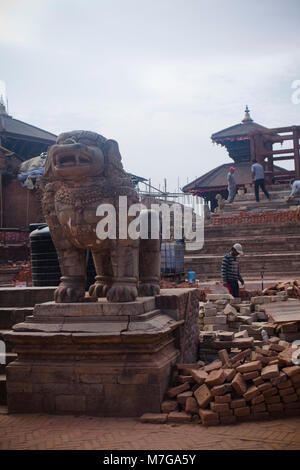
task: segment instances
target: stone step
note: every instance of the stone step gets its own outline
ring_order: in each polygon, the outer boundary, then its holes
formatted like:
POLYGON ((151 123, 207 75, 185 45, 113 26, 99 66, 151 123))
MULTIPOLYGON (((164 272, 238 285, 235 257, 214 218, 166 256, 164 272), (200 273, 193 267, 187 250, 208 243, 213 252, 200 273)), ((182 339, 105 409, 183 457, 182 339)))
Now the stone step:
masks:
POLYGON ((281 224, 272 224, 268 225, 262 224, 234 225, 234 227, 231 225, 219 225, 221 226, 206 225, 204 229, 204 239, 212 238, 229 237, 233 236, 237 238, 244 236, 245 237, 251 237, 259 235, 264 237, 272 235, 296 235, 300 233, 300 223, 283 223, 281 224))
POLYGON ((0 375, 5 374, 5 369, 8 364, 16 359, 17 359, 17 355, 18 354, 9 352, 10 353, 6 353, 5 362, 6 360, 5 364, 1 364, 0 362, 0 375))
POLYGON ((264 199, 266 200, 260 200, 259 204, 255 201, 235 202, 225 205, 223 215, 238 213, 241 211, 255 212, 260 211, 278 211, 287 210, 291 207, 300 205, 300 201, 290 201, 288 204, 286 201, 278 200, 270 200, 264 199))
POLYGON ((28 287, 24 288, 10 287, 0 287, 0 303, 1 307, 32 307, 36 304, 45 302, 52 301, 56 287, 28 287))
MULTIPOLYGON (((291 189, 287 189, 279 191, 269 190, 269 188, 267 188, 268 191, 272 200, 283 200, 287 197, 288 197, 291 192, 291 189)), ((253 201, 251 200, 256 201, 254 192, 249 192, 248 190, 248 192, 242 195, 237 194, 235 197, 234 202, 253 201)), ((259 192, 260 200, 264 200, 267 198, 261 190, 259 192)), ((297 195, 297 199, 299 199, 298 197, 297 195)))
POLYGON ((297 235, 288 235, 282 234, 265 236, 263 235, 258 236, 236 237, 234 233, 232 237, 223 237, 205 238, 203 249, 187 252, 186 250, 186 256, 200 254, 198 255, 211 254, 222 254, 230 250, 230 249, 234 243, 241 243, 245 253, 263 252, 267 253, 296 252, 299 250, 300 244, 300 233, 297 235))
MULTIPOLYGON (((240 271, 243 277, 260 278, 260 274, 263 268, 264 270, 264 276, 272 276, 276 275, 276 277, 282 276, 286 277, 288 276, 294 279, 300 278, 300 255, 299 251, 294 253, 267 253, 246 255, 240 258, 240 271), (295 277, 292 277, 292 272, 295 277)), ((187 273, 189 269, 193 269, 196 273, 198 279, 220 279, 221 275, 221 265, 223 256, 215 255, 195 255, 193 256, 185 256, 185 270, 187 273)))
POLYGON ((6 387, 6 375, 2 374, 0 376, 0 405, 5 405, 7 404, 6 387))
POLYGON ((3 329, 10 328, 15 324, 24 321, 26 316, 32 314, 33 310, 33 307, 20 308, 18 307, 1 307, 0 310, 0 328, 3 329))

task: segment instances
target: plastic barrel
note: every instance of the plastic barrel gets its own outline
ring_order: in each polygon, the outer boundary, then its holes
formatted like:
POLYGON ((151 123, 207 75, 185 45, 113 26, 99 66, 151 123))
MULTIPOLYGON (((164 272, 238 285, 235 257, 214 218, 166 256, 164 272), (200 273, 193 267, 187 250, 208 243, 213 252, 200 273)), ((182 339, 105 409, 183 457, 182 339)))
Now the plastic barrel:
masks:
POLYGON ((61 274, 56 250, 52 240, 49 228, 46 224, 38 224, 38 228, 32 231, 30 235, 31 267, 32 271, 32 278, 33 286, 55 286, 59 285, 61 274))

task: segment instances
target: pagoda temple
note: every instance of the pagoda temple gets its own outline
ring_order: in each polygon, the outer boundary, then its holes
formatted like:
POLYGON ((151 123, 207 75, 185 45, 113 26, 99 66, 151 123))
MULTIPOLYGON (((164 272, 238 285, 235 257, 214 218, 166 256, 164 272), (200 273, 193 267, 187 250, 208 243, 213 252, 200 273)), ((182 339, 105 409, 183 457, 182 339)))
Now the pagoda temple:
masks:
POLYGON ((36 156, 43 152, 47 151, 48 146, 55 143, 56 135, 19 120, 15 119, 7 113, 2 97, 0 99, 0 145, 14 153, 23 161, 36 156))
MULTIPOLYGON (((250 137, 253 133, 268 131, 269 129, 253 121, 248 106, 246 106, 245 115, 242 122, 215 133, 211 135, 212 142, 225 147, 230 157, 234 163, 229 163, 221 165, 196 179, 182 188, 183 193, 196 195, 204 198, 206 202, 209 202, 212 210, 216 207, 215 195, 220 194, 226 199, 228 194, 227 187, 227 175, 231 166, 235 166, 235 177, 238 188, 246 188, 250 186, 252 182, 251 169, 251 150, 250 137)), ((272 150, 272 138, 266 145, 266 149, 272 150)), ((278 167, 278 170, 283 171, 285 170, 278 167)))

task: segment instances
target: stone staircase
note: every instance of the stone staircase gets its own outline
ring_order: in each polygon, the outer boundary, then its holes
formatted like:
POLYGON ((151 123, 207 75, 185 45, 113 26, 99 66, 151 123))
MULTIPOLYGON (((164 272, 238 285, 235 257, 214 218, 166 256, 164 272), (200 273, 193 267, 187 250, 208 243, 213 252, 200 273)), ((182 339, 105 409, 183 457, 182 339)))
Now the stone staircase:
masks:
MULTIPOLYGON (((192 268, 197 274, 197 278, 201 280, 221 280, 221 264, 223 256, 228 252, 234 243, 242 243, 245 255, 240 258, 240 270, 243 277, 250 280, 260 280, 262 270, 266 279, 300 279, 300 222, 272 223, 244 223, 231 225, 222 223, 224 225, 206 225, 204 232, 204 245, 201 250, 185 252, 185 272, 192 268)), ((225 210, 222 216, 224 222, 224 217, 236 215, 241 211, 254 212, 280 211, 290 209, 283 198, 291 192, 288 187, 281 189, 272 185, 270 192, 272 200, 268 202, 263 194, 260 200, 264 198, 265 202, 256 203, 252 187, 246 195, 237 196, 234 203, 225 205, 225 210)), ((297 201, 293 201, 293 205, 297 205, 297 201)))
POLYGON ((13 325, 24 321, 26 317, 32 314, 35 303, 42 303, 53 299, 53 291, 56 287, 45 287, 15 288, 11 287, 9 288, 0 288, 0 341, 5 342, 5 352, 4 359, 1 355, 0 366, 0 406, 6 405, 6 374, 5 370, 7 365, 16 359, 17 355, 12 352, 12 345, 8 342, 4 340, 4 334, 10 332, 13 325))
POLYGON ((287 202, 286 199, 289 195, 291 191, 291 187, 286 185, 281 186, 278 189, 278 185, 267 186, 270 197, 269 201, 261 190, 259 192, 260 203, 256 202, 254 191, 254 188, 249 188, 246 194, 241 195, 237 194, 233 203, 229 204, 226 202, 223 215, 227 215, 235 213, 239 211, 255 212, 270 211, 275 211, 286 210, 293 206, 297 206, 300 205, 300 196, 299 196, 291 201, 287 202))

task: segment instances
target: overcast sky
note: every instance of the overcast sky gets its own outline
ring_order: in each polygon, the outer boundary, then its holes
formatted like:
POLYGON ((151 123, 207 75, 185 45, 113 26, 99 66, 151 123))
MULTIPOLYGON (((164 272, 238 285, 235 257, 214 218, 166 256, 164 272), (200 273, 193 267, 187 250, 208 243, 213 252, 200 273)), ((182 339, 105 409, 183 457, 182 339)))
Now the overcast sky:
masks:
POLYGON ((54 133, 77 129, 92 130, 118 141, 126 170, 151 179, 156 187, 167 177, 169 190, 175 190, 179 178, 181 186, 220 164, 231 162, 225 149, 211 143, 211 134, 239 122, 243 118, 245 105, 250 107, 252 119, 266 127, 300 124, 300 104, 292 104, 292 82, 300 79, 300 0, 253 0, 248 2, 235 0, 0 0, 1 11, 0 45, 0 80, 5 81, 10 115, 54 133))

